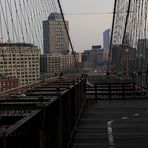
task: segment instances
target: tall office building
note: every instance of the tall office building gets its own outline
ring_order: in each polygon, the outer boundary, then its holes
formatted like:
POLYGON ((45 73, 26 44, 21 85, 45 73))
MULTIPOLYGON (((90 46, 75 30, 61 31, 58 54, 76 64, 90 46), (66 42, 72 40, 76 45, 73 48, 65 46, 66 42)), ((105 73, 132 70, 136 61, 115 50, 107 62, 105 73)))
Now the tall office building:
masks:
POLYGON ((111 29, 108 29, 104 31, 103 34, 103 46, 105 49, 109 49, 110 47, 110 37, 111 29))
MULTIPOLYGON (((44 54, 55 53, 61 53, 66 54, 69 50, 69 42, 65 28, 64 23, 62 17, 60 13, 51 13, 48 18, 48 20, 44 21, 43 22, 43 34, 44 50, 44 54)), ((67 20, 66 23, 66 24, 69 31, 69 23, 67 20)))

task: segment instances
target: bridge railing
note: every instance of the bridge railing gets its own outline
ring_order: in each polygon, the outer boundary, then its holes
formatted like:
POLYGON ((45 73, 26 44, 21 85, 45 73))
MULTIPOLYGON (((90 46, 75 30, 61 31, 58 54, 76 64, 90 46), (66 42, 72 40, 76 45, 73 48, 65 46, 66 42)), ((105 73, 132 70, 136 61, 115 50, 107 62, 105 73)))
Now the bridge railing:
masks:
POLYGON ((85 93, 85 80, 79 79, 78 78, 73 80, 68 80, 49 83, 44 84, 44 86, 40 86, 35 88, 31 91, 26 92, 26 96, 22 97, 17 96, 17 97, 14 96, 6 101, 5 100, 0 103, 0 148, 13 148, 11 147, 20 148, 66 148, 72 136, 76 124, 77 124, 81 112, 86 100, 85 93))
POLYGON ((131 82, 131 80, 136 84, 136 88, 137 88, 142 91, 145 91, 148 95, 148 73, 144 71, 145 72, 140 71, 139 72, 131 73, 128 74, 128 75, 125 73, 120 76, 114 75, 116 78, 124 80, 130 80, 131 82))
POLYGON ((93 77, 92 74, 90 77, 88 74, 88 80, 90 83, 88 83, 86 91, 87 93, 87 98, 90 99, 135 99, 146 98, 147 94, 147 90, 138 85, 140 85, 140 83, 138 83, 138 79, 137 78, 137 82, 133 79, 122 79, 119 77, 115 75, 109 75, 97 76, 97 75, 93 77), (89 84, 91 83, 91 85, 89 84))

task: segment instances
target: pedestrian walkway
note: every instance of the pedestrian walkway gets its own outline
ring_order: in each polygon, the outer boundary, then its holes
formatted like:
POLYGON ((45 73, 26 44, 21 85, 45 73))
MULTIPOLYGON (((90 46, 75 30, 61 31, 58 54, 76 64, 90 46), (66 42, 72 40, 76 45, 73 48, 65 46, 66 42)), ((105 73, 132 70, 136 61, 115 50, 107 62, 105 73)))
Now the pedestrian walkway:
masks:
POLYGON ((88 100, 86 104, 85 108, 81 116, 79 123, 72 140, 71 143, 71 148, 116 148, 114 147, 121 148, 147 148, 148 146, 148 100, 144 99, 146 100, 88 100))

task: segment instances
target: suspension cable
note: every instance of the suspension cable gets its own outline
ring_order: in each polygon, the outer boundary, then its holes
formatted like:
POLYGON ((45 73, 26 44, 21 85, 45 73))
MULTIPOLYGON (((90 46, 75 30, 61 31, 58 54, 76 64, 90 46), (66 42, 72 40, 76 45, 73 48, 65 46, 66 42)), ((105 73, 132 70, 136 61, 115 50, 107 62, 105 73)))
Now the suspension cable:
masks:
POLYGON ((71 39, 69 33, 66 23, 65 19, 62 8, 60 1, 61 0, 57 0, 58 2, 58 4, 60 9, 61 15, 64 23, 65 29, 68 37, 68 41, 69 40, 72 51, 72 55, 73 54, 76 66, 78 69, 79 73, 81 73, 79 66, 77 62, 75 53, 71 39))

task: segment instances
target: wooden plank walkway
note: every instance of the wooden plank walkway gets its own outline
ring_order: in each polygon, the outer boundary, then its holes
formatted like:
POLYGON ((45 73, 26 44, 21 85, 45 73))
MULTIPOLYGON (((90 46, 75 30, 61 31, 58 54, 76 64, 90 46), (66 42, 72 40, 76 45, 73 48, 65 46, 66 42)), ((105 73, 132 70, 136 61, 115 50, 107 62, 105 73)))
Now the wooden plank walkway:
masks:
POLYGON ((146 100, 88 100, 86 104, 85 108, 81 116, 78 127, 77 128, 73 137, 70 148, 125 148, 148 148, 148 100, 144 99, 146 100))

